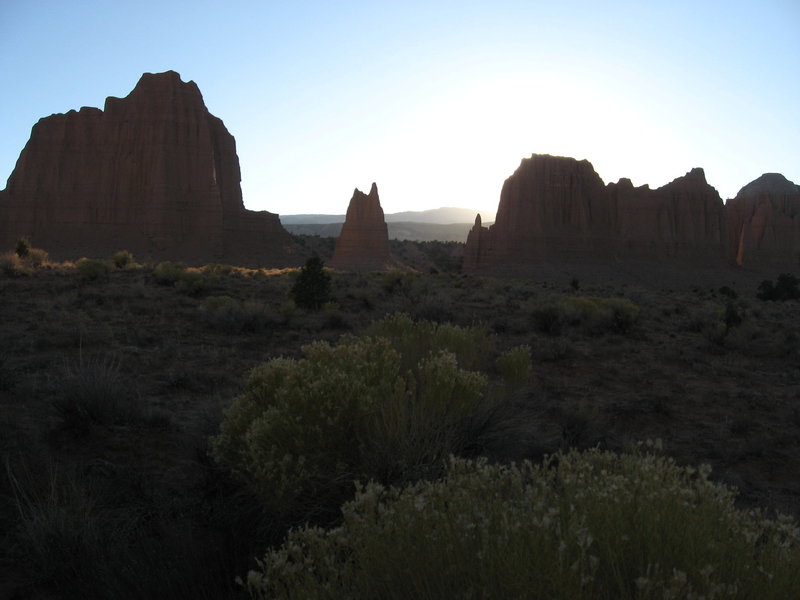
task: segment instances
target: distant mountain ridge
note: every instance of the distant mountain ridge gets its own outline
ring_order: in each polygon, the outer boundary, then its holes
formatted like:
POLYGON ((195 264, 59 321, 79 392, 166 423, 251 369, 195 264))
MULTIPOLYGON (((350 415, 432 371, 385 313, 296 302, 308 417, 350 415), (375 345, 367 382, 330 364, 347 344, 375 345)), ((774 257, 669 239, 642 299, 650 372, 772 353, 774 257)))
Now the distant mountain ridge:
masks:
MULTIPOLYGON (((385 215, 385 222, 422 223, 442 225, 459 224, 473 224, 476 215, 480 214, 483 221, 493 221, 495 216, 493 211, 471 209, 452 207, 441 207, 434 209, 419 211, 407 211, 385 215)), ((280 215, 280 220, 283 225, 320 225, 345 222, 345 215, 307 214, 298 214, 296 215, 280 215)))
MULTIPOLYGON (((418 241, 466 242, 469 231, 473 227, 473 223, 459 223, 443 224, 419 222, 387 222, 389 239, 399 240, 418 241)), ((342 231, 343 222, 337 223, 318 223, 284 224, 284 228, 292 234, 299 235, 309 235, 323 237, 338 237, 342 231)))

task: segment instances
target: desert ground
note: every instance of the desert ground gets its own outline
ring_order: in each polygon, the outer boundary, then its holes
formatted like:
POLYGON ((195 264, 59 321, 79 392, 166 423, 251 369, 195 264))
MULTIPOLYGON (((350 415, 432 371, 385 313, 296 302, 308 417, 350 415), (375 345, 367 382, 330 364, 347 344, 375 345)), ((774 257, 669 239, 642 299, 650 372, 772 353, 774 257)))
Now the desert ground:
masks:
MULTIPOLYGON (((291 524, 272 517, 210 457, 210 438, 218 432, 224 410, 240 392, 248 371, 273 356, 299 357, 303 344, 362 332, 374 320, 399 311, 418 319, 486 327, 496 354, 520 344, 531 347, 532 375, 482 433, 480 451, 494 460, 539 459, 560 449, 598 447, 622 452, 644 440, 661 440, 665 452, 682 464, 711 464, 713 479, 739 489, 739 506, 800 516, 800 315, 798 300, 775 302, 757 298, 758 283, 778 276, 733 271, 708 275, 654 273, 649 277, 614 277, 606 272, 553 270, 551 276, 495 277, 460 274, 456 244, 393 242, 393 253, 406 268, 377 273, 332 272, 332 300, 316 312, 299 308, 289 297, 298 270, 245 269, 220 265, 183 269, 131 262, 119 268, 107 260, 99 271, 66 262, 0 273, 0 448, 4 462, 0 485, 0 530, 3 535, 0 598, 112 597, 235 598, 245 594, 234 580, 246 572, 269 545, 279 544, 291 524), (579 310, 591 298, 626 300, 631 309, 615 321, 596 321, 579 310)), ((303 237, 302 243, 325 256, 333 242, 303 237)))

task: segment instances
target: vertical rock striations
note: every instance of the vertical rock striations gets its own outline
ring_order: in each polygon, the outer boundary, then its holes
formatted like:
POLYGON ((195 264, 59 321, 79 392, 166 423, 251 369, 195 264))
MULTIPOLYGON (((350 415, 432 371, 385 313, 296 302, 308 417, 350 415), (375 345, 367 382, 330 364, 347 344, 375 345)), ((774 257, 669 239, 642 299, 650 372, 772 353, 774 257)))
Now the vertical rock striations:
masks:
POLYGON ((704 170, 697 168, 654 191, 647 186, 634 187, 628 178, 605 186, 589 162, 546 155, 534 155, 524 160, 503 186, 495 224, 489 228, 482 227, 479 218, 469 235, 465 252, 464 267, 466 271, 495 270, 524 270, 547 263, 580 262, 601 264, 671 262, 707 267, 741 264, 797 265, 800 248, 800 195, 798 187, 779 176, 767 175, 745 187, 736 198, 725 205, 716 190, 706 182, 704 170))
POLYGON ((760 269, 795 267, 800 266, 800 187, 778 173, 767 173, 742 188, 734 199, 727 201, 730 253, 739 265, 760 269))
POLYGON ((388 231, 379 199, 377 187, 374 182, 368 195, 356 189, 348 206, 345 221, 337 241, 333 257, 329 264, 333 268, 359 271, 384 270, 390 262, 390 255, 388 239, 388 231))
POLYGON ((57 258, 73 258, 80 255, 101 256, 125 248, 142 257, 178 259, 193 263, 224 260, 246 264, 292 264, 293 240, 280 224, 276 214, 245 210, 242 200, 239 165, 234 140, 221 120, 209 113, 195 82, 183 82, 177 73, 170 71, 158 74, 144 74, 127 98, 107 98, 104 109, 88 108, 43 118, 36 124, 0 199, 0 241, 5 248, 22 234, 57 258))

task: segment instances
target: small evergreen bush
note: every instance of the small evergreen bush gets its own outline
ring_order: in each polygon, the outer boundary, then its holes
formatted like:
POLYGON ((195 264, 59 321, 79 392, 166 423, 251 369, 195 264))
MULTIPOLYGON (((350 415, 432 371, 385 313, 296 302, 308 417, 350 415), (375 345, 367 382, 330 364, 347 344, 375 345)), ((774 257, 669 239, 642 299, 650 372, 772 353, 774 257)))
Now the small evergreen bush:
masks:
POLYGON ((290 532, 282 547, 267 551, 258 571, 251 571, 246 584, 253 598, 437 599, 442 598, 554 599, 735 598, 785 599, 795 597, 800 586, 800 536, 795 521, 783 515, 771 520, 758 512, 741 512, 733 506, 734 493, 708 479, 710 468, 679 467, 670 459, 640 452, 621 455, 598 451, 571 452, 546 459, 543 464, 497 465, 453 459, 444 478, 396 488, 370 483, 359 487, 354 500, 343 506, 344 524, 331 530, 308 526, 290 532))
POLYGON ((27 257, 31 249, 31 245, 29 241, 26 237, 22 237, 17 240, 15 248, 15 253, 18 257, 23 259, 27 257))
POLYGON ((310 310, 318 310, 327 302, 331 301, 331 277, 324 269, 324 264, 319 257, 313 256, 307 260, 305 266, 300 269, 289 294, 298 307, 310 310))

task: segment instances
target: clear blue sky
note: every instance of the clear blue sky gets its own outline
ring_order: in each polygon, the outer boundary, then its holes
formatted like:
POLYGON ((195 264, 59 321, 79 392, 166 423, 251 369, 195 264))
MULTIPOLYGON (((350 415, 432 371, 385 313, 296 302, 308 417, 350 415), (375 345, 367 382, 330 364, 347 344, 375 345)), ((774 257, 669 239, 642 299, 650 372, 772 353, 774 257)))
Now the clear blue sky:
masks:
POLYGON ((344 213, 355 186, 365 191, 376 180, 385 212, 453 206, 495 210, 503 180, 531 153, 549 153, 589 159, 606 183, 627 176, 637 185, 660 186, 700 165, 724 199, 764 172, 779 172, 800 184, 800 0, 706 1, 522 1, 508 0, 440 2, 270 1, 170 1, 0 0, 0 187, 4 185, 37 119, 84 106, 102 107, 106 96, 127 96, 143 72, 176 71, 199 85, 209 111, 221 118, 236 139, 246 207, 281 213, 344 213))

